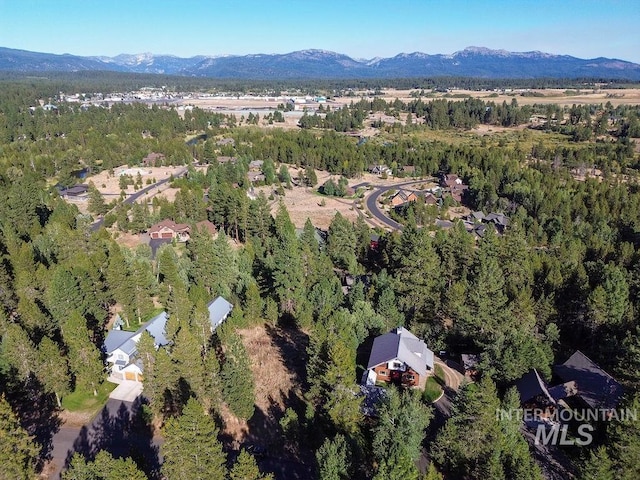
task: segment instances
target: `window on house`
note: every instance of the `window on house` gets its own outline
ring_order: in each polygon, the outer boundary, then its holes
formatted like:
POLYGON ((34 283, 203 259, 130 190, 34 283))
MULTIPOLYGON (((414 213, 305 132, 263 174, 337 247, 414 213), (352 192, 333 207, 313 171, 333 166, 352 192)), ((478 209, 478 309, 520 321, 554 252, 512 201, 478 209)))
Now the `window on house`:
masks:
POLYGON ((379 371, 378 375, 381 376, 387 376, 387 372, 386 370, 382 370, 380 371, 379 371))

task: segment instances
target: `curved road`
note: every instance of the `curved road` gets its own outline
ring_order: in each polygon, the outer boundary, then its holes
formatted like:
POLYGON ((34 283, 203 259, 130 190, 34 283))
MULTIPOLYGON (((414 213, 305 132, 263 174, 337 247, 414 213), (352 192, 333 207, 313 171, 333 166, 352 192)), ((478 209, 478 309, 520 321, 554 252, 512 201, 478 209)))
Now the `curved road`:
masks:
MULTIPOLYGON (((143 195, 155 188, 159 187, 172 179, 178 178, 182 176, 187 172, 187 168, 183 168, 177 172, 177 173, 144 188, 134 193, 126 198, 123 203, 131 204, 143 195)), ((94 232, 100 229, 104 222, 104 216, 91 224, 89 228, 94 232)))
MULTIPOLYGON (((396 189, 399 187, 422 183, 424 183, 428 180, 414 180, 412 181, 406 182, 388 186, 374 187, 375 191, 366 198, 366 206, 370 213, 378 220, 385 225, 392 229, 401 231, 404 226, 390 218, 378 207, 377 201, 380 196, 387 191, 396 189)), ((359 186, 363 186, 367 184, 360 184, 359 186)))

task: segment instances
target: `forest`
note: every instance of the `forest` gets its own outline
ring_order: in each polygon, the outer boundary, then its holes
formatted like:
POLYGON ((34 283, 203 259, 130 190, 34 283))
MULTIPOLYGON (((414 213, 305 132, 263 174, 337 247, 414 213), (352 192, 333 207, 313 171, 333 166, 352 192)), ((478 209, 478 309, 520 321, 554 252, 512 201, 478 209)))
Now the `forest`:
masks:
MULTIPOLYGON (((247 372, 250 360, 239 331, 257 325, 296 331, 305 340, 298 346, 299 386, 286 410, 273 413, 280 440, 270 455, 292 454, 320 480, 361 479, 542 479, 545 475, 521 432, 521 420, 497 418, 496 411, 520 406, 513 384, 533 367, 549 380, 552 367, 579 349, 625 386, 624 407, 640 411, 640 260, 639 107, 604 105, 563 107, 420 99, 410 102, 360 101, 327 115, 306 115, 297 130, 268 129, 238 124, 237 119, 195 108, 180 117, 175 109, 137 104, 87 108, 61 104, 56 112, 28 109, 52 90, 52 83, 7 81, 0 90, 0 439, 0 477, 33 480, 49 460, 60 413, 74 395, 94 396, 107 384, 102 346, 114 311, 135 329, 162 309, 168 311, 167 346, 156 349, 150 336, 142 336, 137 350, 144 369, 144 403, 136 429, 154 429, 164 440, 159 452, 133 448, 125 455, 99 448, 73 456, 62 476, 63 480, 176 479, 273 479, 258 453, 233 451, 224 435, 223 412, 247 421, 256 417, 254 380, 247 372), (414 166, 418 176, 459 175, 469 187, 464 203, 473 210, 505 212, 511 223, 503 235, 490 230, 476 241, 459 222, 447 231, 422 226, 410 211, 401 232, 382 232, 378 249, 370 249, 372 230, 362 217, 353 223, 336 213, 321 243, 310 220, 300 231, 293 225, 283 201, 271 214, 272 200, 263 195, 249 199, 246 175, 250 160, 265 160, 267 183, 288 183, 276 173, 281 165, 294 165, 304 173, 318 169, 356 179, 369 165, 414 166), (463 385, 445 425, 435 425, 433 408, 417 391, 389 388, 373 419, 364 415, 358 385, 363 368, 357 355, 368 340, 403 324, 436 351, 478 354, 480 381, 463 385), (137 165, 150 152, 162 152, 170 165, 206 164, 206 172, 192 168, 172 185, 180 189, 174 201, 154 201, 152 205, 92 202, 93 215, 104 214, 107 228, 91 229, 92 219, 58 196, 56 185, 73 185, 76 170, 105 171, 124 164, 137 165), (143 232, 153 223, 166 218, 192 225, 209 219, 220 233, 214 238, 196 230, 185 246, 165 245, 154 255, 146 245, 131 249, 118 243, 118 234, 143 232), (533 130, 453 142, 454 133, 485 124, 514 127, 536 114, 546 117, 545 125, 533 130), (413 120, 380 127, 380 137, 363 143, 340 133, 361 127, 372 110, 413 120), (207 329, 206 302, 220 294, 235 306, 229 319, 212 336, 207 329), (603 174, 578 180, 571 172, 596 168, 603 174), (357 279, 346 295, 340 280, 347 274, 357 279), (236 156, 237 163, 218 164, 217 156, 236 156), (206 135, 194 145, 185 142, 191 135, 206 135), (233 138, 234 144, 216 145, 221 136, 233 138)), ((594 444, 564 448, 570 474, 581 479, 636 479, 640 477, 640 420, 597 423, 594 444)))

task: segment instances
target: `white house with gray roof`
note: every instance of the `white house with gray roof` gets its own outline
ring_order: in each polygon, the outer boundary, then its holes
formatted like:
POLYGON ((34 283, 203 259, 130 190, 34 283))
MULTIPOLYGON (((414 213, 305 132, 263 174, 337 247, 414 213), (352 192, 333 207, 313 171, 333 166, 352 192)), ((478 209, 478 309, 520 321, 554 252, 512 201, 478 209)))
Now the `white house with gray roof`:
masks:
POLYGON ((212 332, 228 317, 234 306, 221 296, 219 296, 208 303, 209 318, 211 323, 211 330, 212 332))
POLYGON ((363 380, 364 385, 374 385, 378 382, 393 383, 407 387, 424 388, 427 377, 434 372, 434 354, 423 341, 419 339, 404 327, 398 327, 390 332, 375 338, 363 380))
POLYGON ((106 360, 111 377, 120 380, 129 380, 142 381, 142 362, 137 358, 137 344, 145 330, 153 337, 156 348, 166 345, 170 342, 166 337, 166 324, 168 317, 167 313, 163 311, 140 327, 136 332, 130 332, 115 328, 109 332, 104 343, 103 349, 107 357, 106 360))

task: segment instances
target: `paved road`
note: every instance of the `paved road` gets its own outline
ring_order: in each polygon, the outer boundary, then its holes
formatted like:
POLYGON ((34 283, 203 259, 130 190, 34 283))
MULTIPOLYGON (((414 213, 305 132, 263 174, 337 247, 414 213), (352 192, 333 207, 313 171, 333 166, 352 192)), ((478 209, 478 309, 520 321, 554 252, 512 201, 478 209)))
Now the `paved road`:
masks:
POLYGON ((153 438, 149 430, 140 419, 139 413, 142 403, 142 396, 133 397, 138 392, 129 386, 119 387, 113 392, 121 392, 115 396, 130 399, 134 397, 134 401, 125 401, 118 398, 110 398, 104 407, 89 424, 81 427, 62 426, 52 439, 53 448, 48 480, 59 480, 61 472, 75 451, 90 456, 95 455, 99 450, 104 449, 116 456, 132 456, 145 463, 148 469, 152 470, 158 467, 159 459, 158 455, 160 438, 153 438))
MULTIPOLYGON (((382 194, 390 190, 394 190, 400 187, 421 183, 425 183, 425 180, 420 180, 405 182, 393 185, 378 187, 374 187, 374 191, 367 197, 366 202, 367 208, 374 217, 382 223, 394 230, 402 231, 403 225, 391 219, 378 207, 377 200, 382 194)), ((367 183, 363 183, 356 186, 356 187, 368 185, 367 183)))
POLYGON ((437 412, 442 415, 442 421, 451 416, 451 409, 454 398, 464 379, 464 377, 460 372, 454 362, 450 361, 444 361, 438 358, 436 358, 434 363, 442 368, 445 376, 445 384, 444 393, 438 401, 436 401, 434 405, 437 412))
MULTIPOLYGON (((126 198, 122 203, 131 204, 143 195, 155 188, 159 187, 171 180, 182 176, 187 172, 187 168, 183 168, 175 174, 146 187, 134 193, 126 198)), ((98 231, 102 226, 104 222, 104 218, 100 218, 89 226, 92 231, 98 231)))

